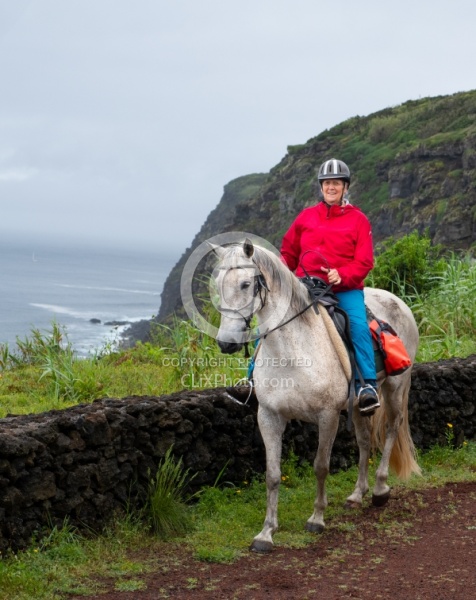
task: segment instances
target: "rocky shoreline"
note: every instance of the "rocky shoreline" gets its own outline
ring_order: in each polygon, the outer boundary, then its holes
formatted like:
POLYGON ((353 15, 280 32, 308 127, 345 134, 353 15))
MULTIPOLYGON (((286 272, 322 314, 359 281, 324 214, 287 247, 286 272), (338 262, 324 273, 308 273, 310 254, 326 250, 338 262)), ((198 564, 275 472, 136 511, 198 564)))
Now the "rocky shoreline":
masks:
POLYGON ((126 328, 120 332, 120 337, 121 339, 119 344, 122 349, 132 348, 137 342, 145 342, 149 340, 152 320, 140 320, 140 321, 128 323, 126 328))

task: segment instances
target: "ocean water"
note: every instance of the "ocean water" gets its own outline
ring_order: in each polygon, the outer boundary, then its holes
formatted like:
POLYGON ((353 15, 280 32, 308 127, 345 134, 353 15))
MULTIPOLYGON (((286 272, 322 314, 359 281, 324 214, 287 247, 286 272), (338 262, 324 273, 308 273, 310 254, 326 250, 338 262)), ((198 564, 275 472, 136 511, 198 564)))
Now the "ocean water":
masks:
POLYGON ((0 344, 8 343, 12 350, 15 346, 17 336, 23 340, 35 328, 43 332, 51 331, 53 321, 65 327, 68 339, 79 356, 86 356, 100 349, 109 341, 117 340, 125 327, 106 324, 113 322, 132 322, 153 317, 158 312, 160 305, 160 296, 166 277, 179 257, 164 253, 159 248, 145 250, 78 245, 41 241, 0 239, 0 344), (100 320, 96 324, 90 320, 100 320))

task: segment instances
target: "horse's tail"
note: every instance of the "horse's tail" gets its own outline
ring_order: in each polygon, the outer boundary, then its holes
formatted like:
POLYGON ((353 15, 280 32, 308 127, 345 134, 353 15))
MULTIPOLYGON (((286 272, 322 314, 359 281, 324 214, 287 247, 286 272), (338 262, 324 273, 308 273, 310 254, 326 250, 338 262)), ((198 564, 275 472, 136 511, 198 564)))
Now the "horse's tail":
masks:
MULTIPOLYGON (((412 473, 421 475, 421 470, 417 462, 416 456, 416 452, 410 432, 408 413, 408 402, 410 383, 409 378, 402 396, 402 421, 398 430, 398 434, 392 449, 389 464, 390 468, 400 479, 405 480, 409 479, 412 473)), ((372 418, 372 446, 382 451, 384 446, 387 421, 386 410, 379 409, 372 418)))

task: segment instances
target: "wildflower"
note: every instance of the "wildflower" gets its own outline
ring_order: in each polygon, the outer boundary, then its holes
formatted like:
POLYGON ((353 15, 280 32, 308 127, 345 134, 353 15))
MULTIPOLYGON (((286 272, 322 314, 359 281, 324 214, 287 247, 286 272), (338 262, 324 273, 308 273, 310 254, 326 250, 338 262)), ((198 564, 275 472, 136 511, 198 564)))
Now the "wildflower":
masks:
POLYGON ((453 431, 453 426, 451 423, 447 423, 447 428, 449 428, 445 431, 445 435, 447 442, 448 446, 452 447, 453 449, 454 445, 454 439, 455 435, 453 431))

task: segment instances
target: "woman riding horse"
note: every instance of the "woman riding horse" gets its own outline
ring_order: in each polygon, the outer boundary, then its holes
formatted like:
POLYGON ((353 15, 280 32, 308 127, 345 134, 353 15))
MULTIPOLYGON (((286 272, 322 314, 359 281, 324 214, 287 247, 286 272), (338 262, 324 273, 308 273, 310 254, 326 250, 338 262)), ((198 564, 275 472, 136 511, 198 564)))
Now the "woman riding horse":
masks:
MULTIPOLYGON (((250 549, 256 552, 271 552, 274 544, 273 535, 278 528, 278 494, 281 477, 282 436, 288 422, 293 419, 317 424, 318 430, 318 447, 314 464, 317 486, 313 513, 306 523, 306 530, 319 533, 325 529, 324 514, 327 503, 325 483, 329 471, 331 450, 338 428, 341 411, 347 409, 353 421, 359 450, 359 474, 352 494, 347 498, 346 506, 358 508, 369 490, 368 471, 372 438, 382 454, 375 477, 371 503, 379 507, 387 502, 390 494, 388 476, 391 465, 398 477, 407 478, 413 473, 419 473, 408 421, 408 398, 411 381, 411 368, 387 379, 382 373, 380 388, 383 409, 378 410, 371 419, 361 414, 356 404, 351 406, 348 385, 352 376, 349 358, 336 328, 326 310, 314 311, 306 287, 273 252, 252 244, 248 238, 242 245, 213 248, 220 261, 213 272, 219 302, 220 324, 216 338, 222 352, 229 354, 239 351, 253 336, 252 318, 256 318, 260 342, 255 351, 256 360, 253 376, 259 406, 257 418, 266 453, 267 510, 262 531, 253 539, 250 549)), ((365 288, 365 302, 371 311, 396 328, 413 362, 418 346, 418 329, 409 307, 389 291, 365 288)))
POLYGON ((325 161, 319 169, 318 178, 324 199, 319 203, 302 211, 289 228, 282 241, 281 255, 288 267, 309 287, 313 287, 316 282, 314 277, 321 278, 333 286, 333 290, 338 298, 340 307, 347 312, 350 323, 350 330, 357 366, 361 376, 356 375, 356 390, 361 414, 370 417, 380 405, 376 391, 377 381, 373 347, 367 320, 364 299, 364 279, 374 266, 371 228, 368 219, 360 209, 350 203, 346 197, 350 182, 350 172, 348 166, 340 160, 331 159, 325 161))

